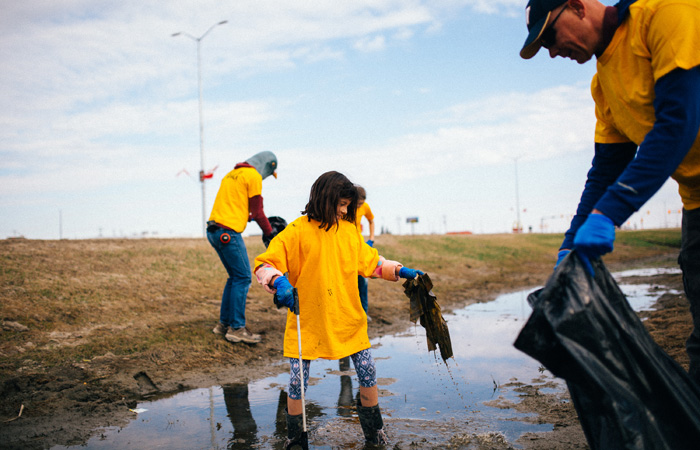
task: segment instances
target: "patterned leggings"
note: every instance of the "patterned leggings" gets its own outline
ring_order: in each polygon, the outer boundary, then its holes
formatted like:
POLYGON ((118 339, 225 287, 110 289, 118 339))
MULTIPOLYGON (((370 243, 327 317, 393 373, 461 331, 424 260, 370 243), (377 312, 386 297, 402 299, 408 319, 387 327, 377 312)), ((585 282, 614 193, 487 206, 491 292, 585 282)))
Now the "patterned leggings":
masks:
MULTIPOLYGON (((350 356, 353 362, 359 381, 360 386, 365 387, 374 387, 377 383, 375 363, 371 355, 370 349, 365 349, 350 356)), ((290 377, 288 393, 288 397, 295 400, 301 399, 301 392, 299 366, 299 358, 290 358, 290 377)), ((308 387, 310 360, 303 360, 304 372, 304 387, 305 393, 308 387)))

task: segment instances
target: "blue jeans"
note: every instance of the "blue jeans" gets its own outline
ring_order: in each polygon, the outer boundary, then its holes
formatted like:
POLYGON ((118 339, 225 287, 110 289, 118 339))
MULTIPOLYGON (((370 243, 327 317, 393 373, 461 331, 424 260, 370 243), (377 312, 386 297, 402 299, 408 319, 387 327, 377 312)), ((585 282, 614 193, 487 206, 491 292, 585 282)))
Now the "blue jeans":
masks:
POLYGON ((368 310, 368 282, 365 278, 358 274, 358 287, 360 296, 361 304, 366 314, 368 310))
POLYGON ((683 274, 684 289, 689 303, 694 327, 686 342, 686 348, 689 358, 689 376, 700 385, 700 208, 692 210, 683 210, 682 227, 682 240, 679 261, 683 274))
POLYGON ((220 311, 220 322, 225 326, 229 326, 235 329, 246 326, 245 312, 247 295, 251 282, 251 270, 245 245, 241 234, 231 230, 217 228, 207 232, 208 240, 219 256, 228 274, 228 278, 222 296, 220 311), (224 232, 230 236, 230 241, 226 243, 221 242, 221 236, 224 232))

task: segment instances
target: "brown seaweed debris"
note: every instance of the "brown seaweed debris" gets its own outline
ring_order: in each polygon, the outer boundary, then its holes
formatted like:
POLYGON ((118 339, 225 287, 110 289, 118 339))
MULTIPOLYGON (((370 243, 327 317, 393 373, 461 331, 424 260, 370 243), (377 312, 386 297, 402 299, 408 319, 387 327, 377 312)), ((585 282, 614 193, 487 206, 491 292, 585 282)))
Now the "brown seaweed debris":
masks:
POLYGON ((453 356, 451 341, 447 324, 442 316, 440 307, 435 296, 432 291, 433 285, 428 273, 406 280, 403 284, 405 294, 410 300, 410 320, 414 323, 420 319, 420 324, 426 331, 427 343, 429 351, 435 351, 439 346, 441 356, 444 361, 453 356))

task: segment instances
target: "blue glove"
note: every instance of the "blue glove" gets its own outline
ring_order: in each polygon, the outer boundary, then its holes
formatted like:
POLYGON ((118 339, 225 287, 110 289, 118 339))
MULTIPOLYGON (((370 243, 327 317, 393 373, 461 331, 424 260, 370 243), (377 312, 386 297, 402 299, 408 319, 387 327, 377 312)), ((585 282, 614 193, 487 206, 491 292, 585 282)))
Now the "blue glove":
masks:
POLYGON ((425 274, 422 271, 405 267, 401 267, 399 274, 399 277, 402 278, 412 279, 418 277, 416 276, 421 275, 425 274))
POLYGON ((368 240, 366 241, 367 245, 370 245, 368 246, 373 247, 374 241, 372 240, 368 240))
POLYGON ((593 275, 593 270, 589 260, 596 259, 603 255, 612 251, 615 237, 615 226, 611 219, 602 214, 590 214, 586 220, 577 232, 574 238, 574 247, 586 266, 589 273, 593 275))
POLYGON ((273 283, 273 285, 276 290, 274 301, 278 308, 283 307, 283 306, 288 308, 293 312, 295 308, 294 291, 293 293, 294 288, 289 282, 286 276, 278 276, 273 283))
POLYGON ((555 270, 561 262, 570 252, 570 250, 566 249, 564 250, 560 250, 558 253, 557 260, 555 266, 555 270))

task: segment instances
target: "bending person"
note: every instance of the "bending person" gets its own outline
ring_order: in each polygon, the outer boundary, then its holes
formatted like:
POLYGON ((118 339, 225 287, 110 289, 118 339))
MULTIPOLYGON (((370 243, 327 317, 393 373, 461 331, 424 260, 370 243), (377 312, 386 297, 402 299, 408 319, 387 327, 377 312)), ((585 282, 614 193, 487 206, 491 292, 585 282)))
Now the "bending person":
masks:
POLYGON ((261 335, 250 332, 246 326, 245 312, 247 295, 251 282, 251 271, 247 251, 241 234, 245 229, 249 220, 256 220, 263 233, 263 241, 266 248, 273 236, 273 230, 264 212, 262 194, 262 181, 272 174, 276 179, 277 159, 273 152, 265 151, 255 155, 244 162, 238 164, 222 179, 207 226, 207 236, 208 240, 217 253, 228 274, 221 301, 219 321, 213 330, 215 334, 223 336, 228 342, 237 343, 258 344, 261 340, 261 335))

